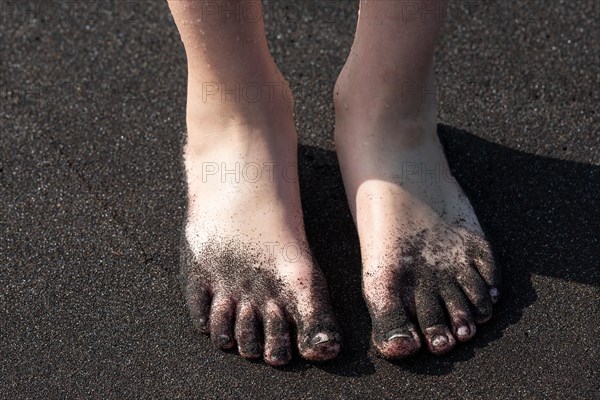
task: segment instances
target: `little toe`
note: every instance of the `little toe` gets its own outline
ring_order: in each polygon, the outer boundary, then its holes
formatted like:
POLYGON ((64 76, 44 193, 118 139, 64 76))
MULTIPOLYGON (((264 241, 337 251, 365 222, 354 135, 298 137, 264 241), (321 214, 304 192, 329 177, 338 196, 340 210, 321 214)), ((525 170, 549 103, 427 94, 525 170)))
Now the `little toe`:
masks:
POLYGON ((214 345, 222 349, 230 349, 234 346, 233 335, 233 330, 234 304, 233 300, 228 297, 215 296, 212 304, 210 318, 210 331, 211 339, 214 345))
POLYGON ((278 366, 286 364, 291 360, 291 342, 288 323, 281 308, 272 302, 270 302, 263 313, 264 337, 265 337, 264 352, 264 358, 267 363, 274 366, 278 366))
POLYGON ((501 284, 501 273, 500 269, 495 262, 491 248, 488 242, 481 238, 473 239, 469 247, 469 255, 473 261, 473 265, 477 270, 489 289, 490 298, 494 304, 499 300, 500 293, 499 288, 501 284))
POLYGON ((190 281, 185 288, 185 295, 191 319, 194 327, 200 332, 205 333, 209 333, 209 317, 211 302, 211 297, 210 292, 207 287, 201 285, 194 281, 190 281))
POLYGON ((491 287, 489 290, 490 297, 492 301, 493 304, 497 304, 500 299, 500 292, 498 288, 499 287, 491 287))
POLYGON ((448 316, 452 327, 452 331, 455 337, 458 341, 463 342, 470 340, 475 334, 476 330, 469 304, 463 293, 458 287, 453 284, 449 284, 441 290, 441 296, 448 312, 448 316))
POLYGON ((446 324, 446 320, 444 311, 436 294, 432 288, 424 287, 417 291, 415 301, 419 324, 429 351, 434 354, 441 355, 450 351, 456 344, 456 340, 450 331, 446 324))
POLYGON ((244 302, 238 306, 238 311, 235 324, 235 337, 238 347, 239 354, 243 357, 251 359, 260 358, 262 354, 261 337, 259 322, 251 305, 248 302, 244 302))
POLYGON ((470 268, 468 268, 456 277, 464 293, 472 305, 472 313, 474 320, 478 325, 486 322, 492 317, 493 305, 488 287, 487 286, 477 271, 470 268))

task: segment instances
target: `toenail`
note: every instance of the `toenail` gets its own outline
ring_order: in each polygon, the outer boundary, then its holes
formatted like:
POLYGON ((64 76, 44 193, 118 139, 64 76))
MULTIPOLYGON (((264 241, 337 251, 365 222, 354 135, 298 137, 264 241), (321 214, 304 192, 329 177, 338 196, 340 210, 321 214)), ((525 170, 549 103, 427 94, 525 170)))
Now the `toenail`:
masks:
POLYGON ((497 288, 494 287, 489 290, 489 293, 493 300, 496 300, 499 296, 499 292, 497 288))
POLYGON ((477 311, 479 315, 485 317, 489 316, 490 312, 489 308, 485 306, 482 305, 477 307, 477 311))
POLYGON ((230 343, 230 337, 227 335, 219 335, 218 338, 218 343, 220 346, 224 346, 230 343))
POLYGON ((447 344, 448 342, 447 338, 445 336, 439 335, 435 337, 434 338, 432 341, 432 345, 435 347, 441 346, 447 344))
POLYGON ((469 328, 466 326, 461 326, 457 331, 457 335, 461 337, 468 337, 470 333, 469 328))
POLYGON ((404 333, 398 333, 394 334, 390 335, 387 340, 389 341, 393 340, 397 338, 412 338, 412 335, 411 335, 404 333))
POLYGON ((331 340, 330 336, 323 332, 321 332, 319 333, 313 337, 310 343, 314 346, 331 340))
POLYGON ((199 319, 197 322, 197 326, 199 330, 203 330, 207 329, 208 325, 207 320, 203 319, 199 319))
POLYGON ((274 361, 283 361, 288 359, 288 353, 287 349, 283 348, 279 348, 272 353, 270 358, 274 361))
POLYGON ((386 341, 389 341, 393 340, 397 338, 412 338, 412 335, 408 333, 404 332, 399 329, 396 329, 391 331, 385 336, 387 337, 386 341))

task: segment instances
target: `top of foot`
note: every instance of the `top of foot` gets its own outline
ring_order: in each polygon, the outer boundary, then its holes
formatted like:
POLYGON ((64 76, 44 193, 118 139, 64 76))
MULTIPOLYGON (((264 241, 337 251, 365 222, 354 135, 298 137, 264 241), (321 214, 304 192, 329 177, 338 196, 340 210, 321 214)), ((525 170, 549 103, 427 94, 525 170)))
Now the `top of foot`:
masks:
POLYGON ((270 365, 283 365, 291 360, 294 342, 301 356, 312 361, 323 361, 336 357, 340 347, 340 337, 330 304, 324 277, 313 259, 305 237, 297 178, 295 138, 293 134, 274 136, 265 128, 258 128, 250 135, 236 134, 227 136, 225 131, 219 142, 196 151, 187 145, 184 157, 188 187, 188 208, 182 245, 182 283, 192 321, 199 331, 209 334, 215 346, 224 349, 237 348, 241 356, 249 358, 263 358, 270 365), (252 141, 244 140, 252 136, 252 141))

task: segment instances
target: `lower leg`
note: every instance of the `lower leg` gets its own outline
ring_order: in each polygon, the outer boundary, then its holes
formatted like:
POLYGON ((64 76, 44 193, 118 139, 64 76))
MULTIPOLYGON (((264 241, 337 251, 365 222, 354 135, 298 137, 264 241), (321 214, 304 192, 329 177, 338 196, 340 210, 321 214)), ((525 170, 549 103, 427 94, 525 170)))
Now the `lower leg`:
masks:
POLYGON ((169 4, 183 41, 188 60, 187 143, 184 156, 188 194, 182 269, 182 282, 190 314, 197 329, 210 335, 216 346, 227 349, 237 345, 241 355, 250 358, 263 357, 269 364, 278 365, 288 362, 291 356, 291 325, 295 325, 297 348, 304 358, 317 361, 333 358, 339 350, 339 337, 329 301, 324 277, 313 261, 304 232, 297 175, 297 149, 292 97, 288 87, 269 53, 264 33, 260 1, 169 0, 169 4))
MULTIPOLYGON (((229 126, 244 125, 262 125, 273 122, 273 119, 288 120, 293 111, 293 100, 287 84, 274 62, 269 51, 265 35, 260 0, 250 0, 243 2, 228 0, 219 1, 201 0, 170 0, 169 5, 184 44, 188 62, 188 92, 187 121, 188 127, 202 126, 204 131, 222 130, 224 124, 229 126)), ((207 134, 201 137, 189 136, 188 143, 193 146, 207 144, 207 134)))
POLYGON ((373 322, 373 342, 385 357, 401 357, 417 351, 422 335, 430 351, 439 354, 449 351, 457 342, 470 339, 475 332, 475 324, 489 319, 499 280, 490 250, 470 203, 449 171, 445 157, 436 135, 436 107, 433 59, 436 40, 441 28, 446 7, 446 0, 396 1, 365 1, 361 5, 355 41, 335 88, 336 122, 336 146, 347 193, 360 238, 363 262, 363 287, 373 322))
POLYGON ((337 82, 336 95, 339 102, 338 106, 351 113, 358 112, 369 115, 374 119, 383 116, 397 119, 414 119, 415 115, 428 116, 435 113, 435 102, 427 102, 424 95, 429 94, 434 98, 435 92, 433 70, 433 59, 436 41, 443 23, 447 0, 424 0, 416 1, 394 0, 380 0, 378 1, 361 1, 358 23, 354 42, 350 54, 337 82), (352 92, 362 94, 359 96, 351 96, 352 92))

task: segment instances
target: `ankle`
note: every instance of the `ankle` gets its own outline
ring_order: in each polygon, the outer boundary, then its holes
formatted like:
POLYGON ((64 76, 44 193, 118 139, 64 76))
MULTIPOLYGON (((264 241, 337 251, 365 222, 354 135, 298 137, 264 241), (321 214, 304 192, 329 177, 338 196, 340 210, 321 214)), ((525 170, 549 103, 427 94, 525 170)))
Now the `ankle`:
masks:
POLYGON ((336 116, 335 139, 341 141, 346 141, 348 135, 359 135, 361 141, 370 140, 379 140, 382 135, 389 136, 391 132, 395 139, 400 140, 403 147, 416 145, 435 133, 437 106, 433 72, 428 76, 424 83, 411 86, 403 82, 402 73, 390 74, 387 82, 382 78, 359 71, 353 66, 346 65, 342 71, 336 83, 333 97, 336 116))
POLYGON ((221 82, 215 81, 190 84, 188 89, 187 110, 187 122, 192 125, 197 124, 205 125, 214 123, 218 125, 230 122, 252 125, 263 125, 276 118, 289 118, 293 116, 294 108, 294 100, 286 80, 257 80, 255 81, 225 81, 221 82))
POLYGON ((416 74, 411 66, 369 68, 369 66, 362 66, 355 62, 346 64, 337 79, 334 92, 334 102, 336 106, 336 111, 343 112, 347 111, 372 114, 393 112, 397 114, 401 113, 409 118, 424 114, 436 103, 436 84, 433 68, 429 68, 428 72, 416 74))
POLYGON ((275 116, 288 117, 293 114, 294 106, 294 98, 288 83, 271 58, 264 55, 257 54, 255 59, 251 61, 240 60, 238 65, 225 68, 210 67, 202 69, 189 66, 188 71, 188 123, 190 118, 198 118, 204 122, 224 117, 247 122, 251 124, 260 123, 275 116))
POLYGON ((267 135, 272 139, 282 138, 288 140, 295 137, 294 114, 294 98, 287 82, 281 74, 275 73, 269 77, 259 76, 254 79, 232 79, 220 82, 216 80, 203 82, 191 79, 188 85, 187 114, 188 144, 196 147, 205 145, 207 140, 212 143, 229 139, 237 142, 255 140, 267 135))

